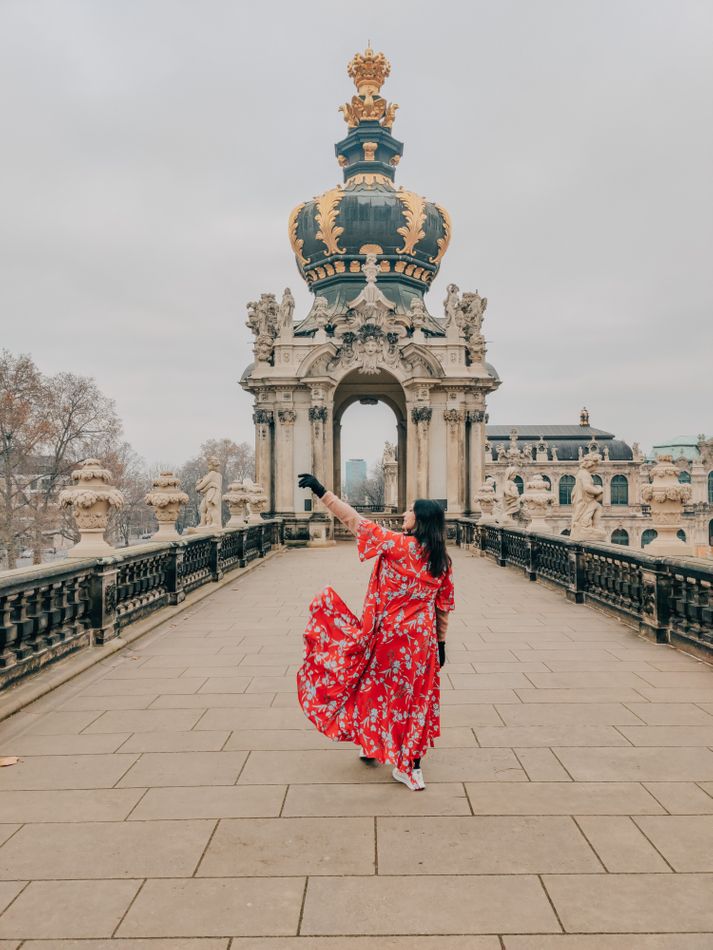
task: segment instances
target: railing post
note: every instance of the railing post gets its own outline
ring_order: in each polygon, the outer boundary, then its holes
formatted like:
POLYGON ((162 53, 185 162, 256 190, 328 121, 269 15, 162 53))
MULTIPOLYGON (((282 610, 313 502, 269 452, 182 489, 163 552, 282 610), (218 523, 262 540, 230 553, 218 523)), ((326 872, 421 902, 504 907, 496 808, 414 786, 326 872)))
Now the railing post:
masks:
POLYGON ((89 613, 93 635, 93 642, 99 646, 117 637, 119 632, 116 614, 118 568, 113 559, 108 563, 99 562, 91 575, 89 587, 89 596, 90 600, 89 613))
POLYGON ((259 555, 261 558, 265 556, 266 552, 265 543, 265 525, 259 525, 259 539, 258 543, 259 549, 259 555))
POLYGON ((183 586, 183 580, 181 574, 181 567, 183 563, 185 551, 184 545, 173 543, 166 572, 166 585, 169 595, 169 604, 176 605, 180 603, 184 600, 186 595, 183 586))
POLYGON ((578 544, 573 544, 568 553, 568 566, 569 578, 566 591, 566 595, 567 599, 574 603, 580 604, 584 602, 584 594, 586 585, 585 581, 584 560, 584 549, 578 544))
POLYGON ((246 565, 246 542, 247 530, 246 528, 239 529, 238 562, 239 568, 244 568, 246 565))
POLYGON ((526 539, 527 555, 527 564, 525 568, 526 576, 533 582, 537 580, 537 572, 539 548, 536 538, 531 536, 526 539))
POLYGON ((497 527, 498 535, 498 548, 497 563, 504 568, 507 564, 506 555, 505 532, 505 529, 501 527, 497 527))
POLYGON ((640 616, 639 632, 658 643, 669 643, 670 600, 672 584, 671 579, 666 569, 663 565, 656 564, 653 568, 643 568, 641 573, 642 583, 641 618, 640 616))
POLYGON ((224 573, 221 566, 220 555, 222 544, 222 535, 215 535, 211 536, 210 562, 211 579, 216 582, 222 578, 224 573))

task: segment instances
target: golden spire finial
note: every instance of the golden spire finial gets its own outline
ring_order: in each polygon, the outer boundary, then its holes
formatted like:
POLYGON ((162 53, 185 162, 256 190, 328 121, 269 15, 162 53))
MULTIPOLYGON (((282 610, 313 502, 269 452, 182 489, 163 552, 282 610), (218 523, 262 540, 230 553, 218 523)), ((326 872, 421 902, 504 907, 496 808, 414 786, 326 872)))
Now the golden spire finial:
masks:
POLYGON ((374 53, 369 40, 367 48, 363 54, 357 52, 348 65, 347 70, 348 74, 354 81, 359 95, 372 96, 379 91, 385 80, 390 74, 391 66, 383 53, 374 53))

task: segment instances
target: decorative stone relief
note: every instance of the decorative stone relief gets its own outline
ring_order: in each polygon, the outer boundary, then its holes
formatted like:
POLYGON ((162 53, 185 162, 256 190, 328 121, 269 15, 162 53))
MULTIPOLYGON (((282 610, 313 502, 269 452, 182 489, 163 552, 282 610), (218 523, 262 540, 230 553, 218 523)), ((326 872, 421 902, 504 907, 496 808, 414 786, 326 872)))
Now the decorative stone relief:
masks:
POLYGON ((270 363, 273 361, 274 343, 280 329, 280 307, 273 293, 262 293, 259 302, 252 301, 247 304, 248 316, 246 324, 252 331, 255 337, 254 350, 255 357, 258 362, 270 363))
POLYGON ((642 485, 641 490, 641 500, 651 506, 651 527, 657 531, 657 537, 646 546, 646 553, 665 556, 692 555, 693 551, 691 546, 677 537, 677 532, 683 528, 683 507, 690 501, 692 490, 690 485, 678 482, 678 468, 674 463, 671 455, 663 455, 658 458, 651 471, 651 483, 642 485))
POLYGON ((160 473, 158 477, 152 481, 152 489, 145 497, 145 503, 152 508, 158 523, 158 529, 153 536, 153 541, 176 540, 180 537, 174 526, 180 512, 181 506, 186 505, 189 500, 188 495, 180 489, 180 482, 173 472, 166 471, 160 473))
POLYGON ((575 477, 575 484, 572 494, 572 518, 570 536, 572 540, 605 540, 607 531, 601 526, 602 510, 601 500, 603 493, 603 487, 594 483, 592 476, 601 462, 601 456, 596 452, 581 456, 580 466, 575 477))
POLYGON ((413 422, 417 424, 420 423, 430 423, 432 416, 432 407, 414 407, 411 411, 411 417, 413 422))
POLYGON ((61 508, 71 508, 80 533, 80 540, 68 553, 68 557, 75 558, 108 556, 115 550, 104 538, 110 512, 122 508, 124 501, 122 493, 115 487, 111 485, 111 473, 101 466, 100 460, 91 458, 83 461, 78 469, 72 472, 73 486, 60 491, 59 502, 61 508))

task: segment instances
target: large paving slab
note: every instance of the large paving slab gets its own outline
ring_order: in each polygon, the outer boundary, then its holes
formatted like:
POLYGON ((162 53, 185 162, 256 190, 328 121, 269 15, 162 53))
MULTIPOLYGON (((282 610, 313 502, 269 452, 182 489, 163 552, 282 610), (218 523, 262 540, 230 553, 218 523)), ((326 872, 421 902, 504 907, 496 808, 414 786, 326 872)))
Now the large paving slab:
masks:
POLYGON ((332 584, 358 612, 371 564, 359 565, 353 545, 287 552, 224 588, 0 725, 0 753, 21 756, 19 764, 0 770, 0 950, 372 950, 713 950, 713 669, 692 657, 645 641, 615 621, 484 559, 453 549, 457 607, 449 632, 449 661, 442 680, 442 735, 423 762, 428 789, 416 795, 392 781, 389 767, 362 765, 354 747, 332 743, 314 731, 296 702, 294 678, 309 599, 321 586, 332 584))

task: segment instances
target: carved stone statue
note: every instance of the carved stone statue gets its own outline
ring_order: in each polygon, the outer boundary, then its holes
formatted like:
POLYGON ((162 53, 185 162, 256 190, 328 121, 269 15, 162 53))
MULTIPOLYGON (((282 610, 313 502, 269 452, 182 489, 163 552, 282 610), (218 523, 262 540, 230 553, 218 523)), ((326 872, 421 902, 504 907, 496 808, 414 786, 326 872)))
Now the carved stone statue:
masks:
POLYGON ((200 518, 198 528, 188 529, 190 533, 201 532, 207 532, 221 530, 222 526, 221 502, 222 498, 222 478, 219 459, 215 457, 211 457, 207 460, 209 471, 196 482, 196 491, 203 496, 199 506, 199 514, 200 518))
POLYGON ((285 288, 279 308, 279 324, 281 334, 287 336, 291 335, 293 327, 293 317, 295 306, 295 300, 290 288, 285 288))
POLYGON ((462 299, 457 307, 456 318, 460 329, 465 333, 467 338, 471 336, 480 335, 481 331, 484 314, 487 306, 487 298, 482 297, 476 289, 476 293, 468 292, 464 293, 462 299))
POLYGON ((396 461, 396 447, 391 443, 387 441, 384 446, 383 459, 384 463, 396 461))
POLYGON ((384 446, 383 459, 382 457, 384 476, 384 504, 386 508, 395 508, 398 503, 398 488, 397 484, 398 478, 398 465, 396 455, 396 447, 387 441, 384 446))
POLYGON ((519 490, 515 480, 517 471, 513 466, 506 468, 505 481, 501 497, 499 501, 496 517, 496 522, 500 525, 504 526, 513 525, 520 512, 521 504, 521 498, 519 490))
POLYGON ((522 505, 523 509, 531 519, 528 527, 528 531, 544 534, 552 534, 552 529, 545 519, 554 500, 550 484, 539 474, 535 474, 528 481, 522 497, 522 505))
POLYGON ((248 314, 246 325, 251 329, 255 336, 254 354, 258 362, 272 362, 274 347, 274 342, 279 332, 280 308, 273 293, 263 293, 258 302, 252 301, 247 304, 248 314))
POLYGON ((595 452, 582 456, 580 464, 575 480, 575 484, 572 495, 572 519, 570 536, 572 540, 604 540, 606 536, 606 530, 601 526, 602 508, 601 500, 603 493, 603 487, 596 484, 592 476, 601 461, 601 456, 595 452))
POLYGON ((457 285, 452 283, 447 286, 447 294, 444 303, 444 310, 446 327, 456 322, 458 307, 460 302, 459 289, 457 285))

